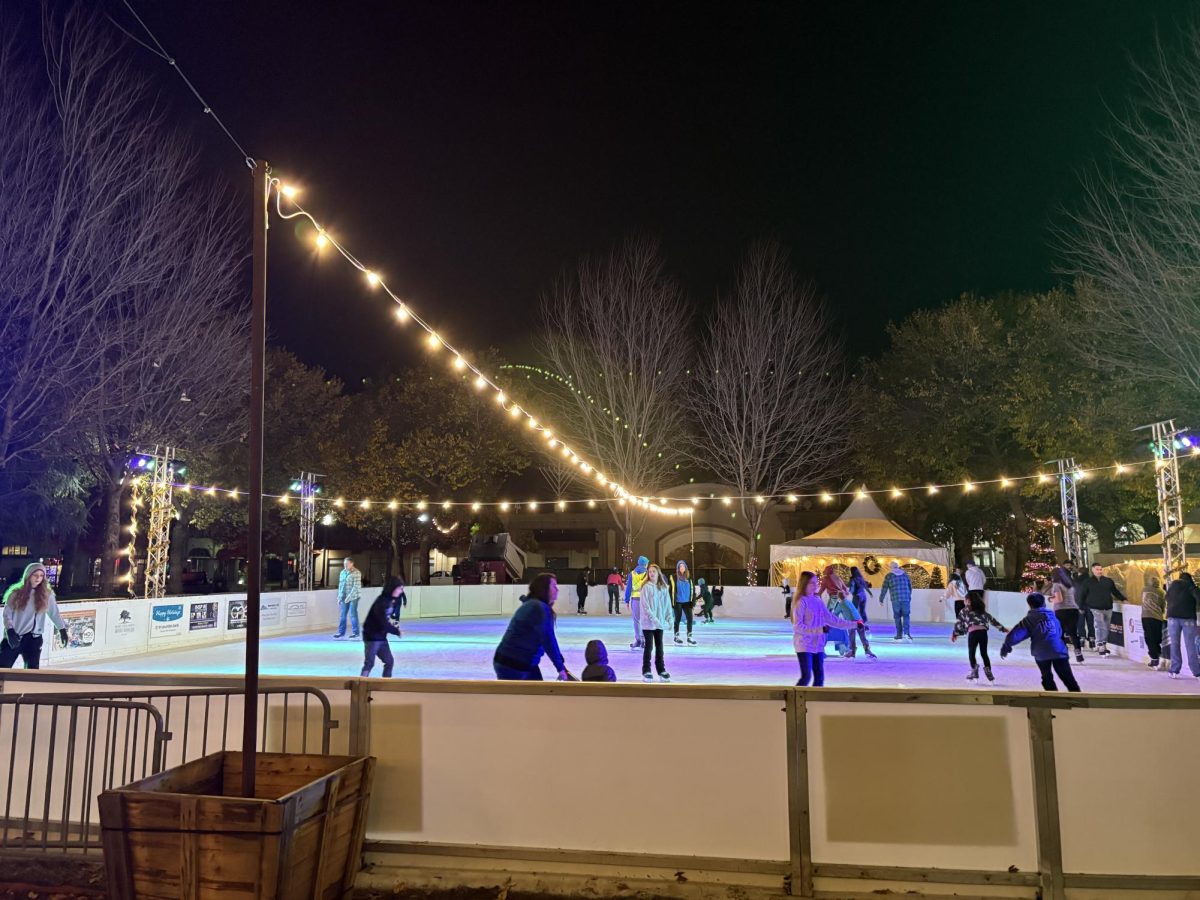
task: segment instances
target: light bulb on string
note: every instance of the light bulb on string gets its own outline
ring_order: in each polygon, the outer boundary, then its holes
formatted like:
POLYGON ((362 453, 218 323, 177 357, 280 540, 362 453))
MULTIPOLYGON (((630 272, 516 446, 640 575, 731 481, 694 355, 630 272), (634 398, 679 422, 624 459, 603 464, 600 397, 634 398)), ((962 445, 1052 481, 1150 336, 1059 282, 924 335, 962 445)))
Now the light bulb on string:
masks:
POLYGON ((496 403, 502 406, 505 404, 506 398, 504 391, 497 391, 494 399, 496 403))
POLYGON ((894 498, 898 498, 902 497, 902 492, 897 488, 893 488, 890 495, 894 498))
POLYGON ((556 504, 559 511, 564 511, 566 508, 566 502, 560 499, 556 504))
POLYGON ((529 511, 536 511, 538 507, 537 501, 532 501, 528 503, 528 507, 529 511))
POLYGON ((938 487, 934 485, 929 485, 927 489, 929 494, 930 495, 934 495, 938 493, 938 487))
POLYGON ((293 185, 280 182, 278 188, 280 193, 289 200, 293 200, 297 196, 299 192, 297 187, 293 185))
POLYGON ((407 308, 402 305, 396 307, 395 315, 397 320, 402 323, 408 322, 409 314, 407 308))
POLYGON ((822 503, 827 503, 832 502, 833 498, 831 494, 827 492, 821 492, 820 499, 822 503))
POLYGON ((395 500, 391 500, 388 504, 388 509, 394 511, 398 509, 399 503, 395 500))
POLYGON ((473 502, 471 505, 471 510, 477 512, 481 509, 481 504, 478 502, 473 502))
POLYGON ((510 503, 507 501, 502 501, 499 505, 499 509, 503 512, 507 512, 510 508, 510 503))
POLYGON ((423 500, 417 503, 416 507, 418 511, 425 511, 427 508, 427 502, 423 500))
POLYGON ((360 506, 361 509, 366 510, 370 508, 370 502, 367 498, 361 501, 360 506))
POLYGON ((367 270, 365 274, 366 279, 370 287, 375 288, 380 284, 381 278, 373 271, 367 270))
POLYGON ((1007 488, 1011 485, 1011 481, 1006 477, 1001 477, 1000 482, 1000 488, 1007 488))
POLYGON ((450 500, 445 500, 442 504, 442 510, 450 511, 452 505, 450 500))
POLYGON ((587 504, 588 508, 593 509, 596 507, 596 501, 594 500, 588 499, 587 504))
POLYGON ((509 409, 509 413, 512 418, 518 418, 521 414, 521 410, 518 406, 514 405, 509 409))
POLYGON ((968 481, 963 484, 964 492, 969 493, 975 491, 975 486, 972 482, 968 481))
POLYGON ((527 427, 531 429, 537 429, 537 421, 534 417, 530 416, 527 420, 527 427))
POLYGON ((431 332, 427 338, 427 345, 432 349, 437 349, 441 347, 442 342, 439 336, 435 333, 431 332))
POLYGON ((1126 473, 1126 466, 1119 462, 1115 466, 1115 473, 1119 475, 1126 473))
POLYGON ((315 245, 318 250, 324 249, 329 243, 329 239, 324 231, 318 231, 314 240, 315 245))
POLYGON ((475 378, 475 387, 477 390, 481 389, 486 386, 487 383, 485 378, 481 374, 475 378))

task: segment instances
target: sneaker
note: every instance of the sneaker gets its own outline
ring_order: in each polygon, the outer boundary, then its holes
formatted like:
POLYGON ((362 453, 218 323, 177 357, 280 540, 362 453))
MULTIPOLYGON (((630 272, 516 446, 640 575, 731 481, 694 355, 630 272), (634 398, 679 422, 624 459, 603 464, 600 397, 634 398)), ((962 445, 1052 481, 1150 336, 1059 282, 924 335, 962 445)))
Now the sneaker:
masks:
POLYGON ((913 637, 909 634, 905 634, 903 639, 907 642, 912 642, 914 641, 913 637))
POLYGON ((350 636, 351 640, 356 640, 360 638, 360 634, 359 633, 355 633, 350 636))
POLYGON ((872 659, 877 659, 876 653, 875 655, 871 650, 867 650, 866 653, 867 658, 872 659))
POLYGON ((1148 664, 1148 668, 1154 669, 1158 667, 1161 662, 1157 659, 1151 659, 1148 664))
POLYGON ((891 639, 895 642, 899 642, 903 640, 903 635, 899 634, 897 634, 891 639))
POLYGON ((995 679, 992 671, 990 667, 985 667, 985 672, 986 678, 990 681, 994 681, 995 679))
POLYGON ((642 677, 644 681, 649 682, 653 682, 653 677, 651 673, 645 672, 642 677))
POLYGON ((697 641, 696 641, 689 635, 687 639, 687 644, 692 646, 696 646, 697 645, 697 641))
POLYGON ((683 639, 681 638, 677 635, 675 635, 674 638, 674 643, 680 645, 684 643, 683 639))
POLYGON ((671 676, 666 671, 659 673, 659 677, 661 681, 665 682, 669 682, 671 680, 671 676))
POLYGON ((1168 672, 1168 677, 1172 679, 1177 679, 1180 677, 1180 673, 1170 672, 1168 672))

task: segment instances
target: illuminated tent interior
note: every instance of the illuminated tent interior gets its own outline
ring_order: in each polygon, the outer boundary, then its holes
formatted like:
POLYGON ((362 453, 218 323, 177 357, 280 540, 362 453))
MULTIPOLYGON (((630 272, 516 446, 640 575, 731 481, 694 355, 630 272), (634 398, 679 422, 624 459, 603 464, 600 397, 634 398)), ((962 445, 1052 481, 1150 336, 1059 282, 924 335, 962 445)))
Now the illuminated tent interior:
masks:
POLYGON ((943 547, 923 541, 889 520, 869 495, 857 497, 836 520, 824 529, 802 538, 770 546, 771 582, 777 585, 787 576, 795 586, 800 572, 806 569, 819 572, 832 563, 846 579, 851 566, 858 566, 874 587, 880 585, 891 561, 896 560, 911 575, 914 588, 945 586, 948 573, 949 552, 943 547))
MULTIPOLYGON (((1105 567, 1105 571, 1131 600, 1138 601, 1149 577, 1153 578, 1161 589, 1163 564, 1162 547, 1162 536, 1161 532, 1135 543, 1106 552, 1096 554, 1094 560, 1105 567)), ((1184 515, 1185 546, 1188 563, 1187 568, 1195 577, 1200 578, 1200 510, 1193 510, 1184 515)))

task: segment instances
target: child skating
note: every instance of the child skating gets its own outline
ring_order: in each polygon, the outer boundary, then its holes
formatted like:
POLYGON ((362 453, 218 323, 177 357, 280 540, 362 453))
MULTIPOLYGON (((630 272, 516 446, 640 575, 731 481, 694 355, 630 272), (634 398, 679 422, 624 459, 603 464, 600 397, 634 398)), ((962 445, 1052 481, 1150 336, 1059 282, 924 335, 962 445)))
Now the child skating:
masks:
POLYGON ((1011 630, 1001 649, 1002 660, 1012 651, 1012 647, 1028 638, 1031 642, 1030 651, 1040 670, 1042 686, 1045 691, 1058 691, 1054 678, 1055 673, 1069 692, 1082 691, 1073 674, 1061 627, 1056 616, 1045 607, 1045 597, 1039 593, 1029 593, 1026 600, 1031 612, 1011 630))
POLYGON ((983 599, 976 592, 968 596, 955 624, 951 638, 952 643, 960 636, 966 633, 968 641, 968 653, 970 668, 967 680, 978 680, 979 668, 976 659, 977 650, 982 659, 985 675, 989 681, 995 681, 988 653, 988 628, 994 625, 1003 634, 1008 630, 986 610, 983 599))

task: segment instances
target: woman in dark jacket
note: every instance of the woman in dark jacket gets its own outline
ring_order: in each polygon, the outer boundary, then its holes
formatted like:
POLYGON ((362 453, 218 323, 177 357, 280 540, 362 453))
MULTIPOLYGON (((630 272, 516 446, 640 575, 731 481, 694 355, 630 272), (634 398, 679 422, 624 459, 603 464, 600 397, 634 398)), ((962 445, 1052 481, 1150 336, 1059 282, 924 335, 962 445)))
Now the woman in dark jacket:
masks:
POLYGON ((391 679, 394 665, 394 657, 388 644, 388 635, 393 634, 400 638, 401 633, 398 627, 391 620, 391 614, 394 606, 403 592, 404 586, 400 579, 393 576, 388 578, 361 625, 361 634, 364 646, 364 663, 360 674, 361 678, 369 676, 377 657, 383 664, 382 677, 391 679))
POLYGON ((1183 572, 1169 584, 1166 594, 1166 607, 1169 639, 1171 647, 1170 677, 1178 678, 1182 670, 1183 654, 1187 655, 1189 668, 1193 676, 1200 678, 1200 655, 1196 647, 1197 627, 1196 617, 1200 598, 1200 593, 1190 572, 1183 572))
POLYGON ((529 591, 512 617, 494 655, 493 666, 499 680, 543 680, 539 666, 542 656, 547 655, 558 672, 558 680, 564 681, 572 679, 559 648, 555 633, 555 617, 553 606, 558 594, 557 578, 552 573, 540 573, 531 581, 529 591))

